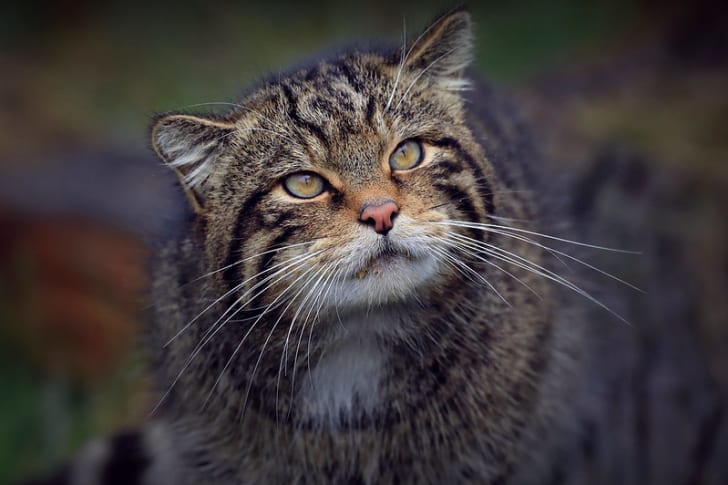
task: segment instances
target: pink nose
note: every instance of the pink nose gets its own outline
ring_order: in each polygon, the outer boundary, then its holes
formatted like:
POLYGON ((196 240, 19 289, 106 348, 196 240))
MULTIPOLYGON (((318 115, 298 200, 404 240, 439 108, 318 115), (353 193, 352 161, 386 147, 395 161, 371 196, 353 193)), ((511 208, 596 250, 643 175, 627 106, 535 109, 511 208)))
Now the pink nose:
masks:
POLYGON ((385 236, 393 226, 392 219, 397 215, 399 208, 395 202, 391 200, 378 205, 372 204, 364 206, 359 216, 359 220, 363 223, 373 225, 376 232, 385 236))

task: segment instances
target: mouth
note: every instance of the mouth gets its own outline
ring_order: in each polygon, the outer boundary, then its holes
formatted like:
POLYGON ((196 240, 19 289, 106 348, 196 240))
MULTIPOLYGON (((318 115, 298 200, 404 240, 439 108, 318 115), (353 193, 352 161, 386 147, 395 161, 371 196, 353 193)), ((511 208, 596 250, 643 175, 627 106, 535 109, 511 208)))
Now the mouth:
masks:
POLYGON ((403 243, 399 244, 381 239, 375 244, 359 250, 357 263, 352 265, 341 283, 334 302, 335 308, 370 308, 396 302, 406 302, 418 295, 430 285, 434 277, 438 275, 440 268, 439 261, 432 252, 412 244, 403 243))
POLYGON ((361 280, 371 275, 378 276, 386 272, 390 272, 403 261, 412 262, 418 259, 410 253, 393 247, 389 244, 378 251, 374 252, 358 270, 354 274, 355 278, 361 280))

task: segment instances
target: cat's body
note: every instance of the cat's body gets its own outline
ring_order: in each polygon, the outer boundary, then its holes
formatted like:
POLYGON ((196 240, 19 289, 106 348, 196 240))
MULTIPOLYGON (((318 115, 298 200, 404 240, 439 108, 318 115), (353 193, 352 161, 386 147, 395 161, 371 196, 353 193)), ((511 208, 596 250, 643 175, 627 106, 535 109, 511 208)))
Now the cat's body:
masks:
POLYGON ((261 86, 224 116, 204 118, 185 114, 160 116, 152 133, 157 153, 178 172, 196 215, 188 228, 162 249, 153 283, 154 321, 150 335, 161 404, 154 422, 144 431, 90 447, 73 466, 75 476, 103 477, 83 483, 111 483, 123 475, 128 483, 546 483, 581 483, 601 477, 609 465, 586 455, 566 470, 561 466, 593 431, 590 399, 600 399, 600 382, 588 382, 591 344, 583 335, 587 327, 574 301, 601 306, 582 291, 579 273, 562 276, 565 257, 555 240, 536 239, 536 233, 554 233, 553 223, 565 217, 542 188, 547 185, 534 143, 500 95, 477 81, 468 92, 464 74, 472 46, 469 15, 459 10, 438 20, 401 52, 354 52, 323 61, 261 86))
MULTIPOLYGON (((447 256, 458 240, 444 240, 446 218, 478 224, 489 215, 533 220, 537 211, 530 193, 523 192, 528 145, 502 104, 485 92, 473 98, 473 107, 489 115, 467 119, 456 88, 470 48, 467 17, 460 13, 433 29, 439 38, 425 39, 422 60, 410 53, 413 70, 399 69, 400 56, 347 55, 295 73, 260 90, 234 116, 250 119, 279 134, 250 133, 244 147, 249 153, 229 162, 206 203, 213 215, 194 233, 167 248, 153 298, 160 303, 155 348, 171 340, 159 359, 162 387, 171 386, 167 414, 190 435, 198 437, 183 454, 210 463, 211 476, 228 482, 275 483, 409 482, 498 481, 507 477, 522 458, 524 440, 543 417, 543 401, 550 399, 549 379, 564 379, 554 355, 563 350, 551 342, 565 319, 556 318, 551 286, 519 267, 506 269, 510 275, 479 260, 473 245, 461 263, 450 263, 447 256), (322 259, 301 269, 282 305, 256 321, 261 311, 241 312, 249 322, 229 324, 205 344, 172 387, 174 380, 234 298, 205 311, 210 302, 265 268, 286 268, 285 261, 323 250, 322 259), (267 191, 288 171, 317 170, 339 187, 329 200, 307 202, 278 200, 267 191), (388 173, 387 159, 401 141, 416 137, 427 146, 424 165, 400 176, 388 173), (380 234, 357 218, 361 207, 389 198, 400 208, 390 233, 380 234), (296 245, 290 252, 271 253, 194 282, 195 278, 283 245, 296 245), (364 262, 377 251, 403 251, 380 265, 364 262), (415 79, 428 65, 434 77, 415 79), (183 331, 185 324, 202 312, 200 319, 183 331), (468 124, 487 149, 470 136, 468 124), (271 164, 270 180, 261 179, 271 164)), ((490 243, 539 263, 542 251, 516 239, 458 227, 464 244, 490 243)), ((275 292, 249 306, 276 305, 275 292)), ((261 276, 246 284, 246 291, 265 278, 261 276)))
MULTIPOLYGON (((565 374, 565 351, 577 333, 563 308, 556 308, 553 288, 542 279, 517 268, 508 268, 509 275, 473 258, 468 264, 486 277, 496 291, 462 266, 456 277, 433 288, 424 286, 424 294, 377 306, 376 300, 350 308, 344 280, 337 291, 321 277, 320 288, 308 302, 315 314, 315 329, 309 307, 303 306, 298 326, 290 327, 291 317, 299 308, 297 300, 283 321, 275 310, 258 323, 260 334, 251 333, 236 357, 235 370, 223 370, 250 326, 243 324, 206 344, 170 391, 167 413, 194 429, 209 433, 198 445, 191 443, 187 454, 217 465, 222 476, 255 482, 286 483, 297 480, 313 483, 360 481, 365 483, 449 481, 504 479, 521 459, 523 443, 533 428, 546 425, 545 408, 557 383, 572 378, 565 374), (231 373, 257 371, 252 389, 247 390, 248 381, 231 373), (217 376, 225 376, 204 406, 217 376), (208 440, 224 440, 224 446, 206 446, 208 440), (287 360, 284 347, 290 341, 287 360), (330 303, 340 297, 344 303, 330 303)), ((219 304, 220 311, 208 311, 178 337, 174 335, 218 296, 228 292, 222 272, 195 283, 194 278, 225 266, 216 254, 208 264, 198 256, 205 250, 195 236, 166 248, 154 300, 175 302, 160 308, 157 321, 170 322, 155 339, 155 348, 174 338, 159 360, 163 382, 169 386, 229 304, 219 304), (209 297, 199 299, 201 286, 209 297)), ((466 161, 456 170, 453 160, 472 152, 475 166, 489 175, 474 205, 493 198, 487 213, 520 219, 533 219, 537 211, 528 192, 517 192, 525 176, 513 155, 525 156, 529 148, 500 101, 484 93, 473 106, 488 110, 492 121, 476 132, 486 140, 498 162, 495 172, 481 161, 480 146, 442 136, 444 157, 440 176, 427 179, 443 185, 455 170, 469 171, 466 161)), ((301 243, 299 238, 281 239, 292 224, 298 233, 306 229, 326 234, 326 218, 300 223, 304 217, 268 209, 258 223, 248 220, 244 240, 259 237, 266 243, 301 243)), ((384 237, 363 225, 368 245, 404 237, 396 230, 410 214, 414 217, 426 209, 399 201, 401 210, 391 232, 384 237)), ((488 240, 535 262, 540 261, 540 249, 496 235, 488 240)), ((256 209, 242 209, 251 196, 235 188, 225 228, 236 226, 233 217, 256 209)), ((382 154, 364 153, 364 171, 377 171, 382 154)), ((396 279, 384 267, 381 275, 363 276, 396 279)), ((355 266, 350 267, 347 277, 358 283, 355 266)), ((341 228, 333 232, 348 234, 352 228, 341 228)), ((429 252, 431 243, 425 240, 423 253, 429 252)), ((277 259, 267 264, 272 268, 283 261, 277 259)), ((360 224, 352 211, 351 225, 360 224)), ((367 188, 383 184, 379 178, 367 188)))
POLYGON ((509 231, 504 220, 539 220, 540 204, 526 187, 537 181, 530 141, 508 106, 484 83, 469 92, 464 73, 472 52, 469 14, 459 11, 440 19, 405 49, 383 53, 357 52, 326 60, 259 88, 223 118, 169 115, 159 119, 153 133, 156 152, 178 172, 196 213, 192 225, 162 249, 151 295, 156 306, 150 341, 155 356, 161 404, 156 423, 140 434, 127 436, 120 447, 137 450, 137 461, 102 462, 122 452, 112 441, 91 446, 79 459, 81 474, 110 478, 116 474, 150 483, 504 483, 541 455, 528 448, 563 432, 560 399, 575 377, 569 354, 578 344, 578 331, 548 279, 536 274, 550 264, 543 248, 526 241, 527 234, 509 231), (325 188, 308 199, 308 186, 321 180, 325 188))

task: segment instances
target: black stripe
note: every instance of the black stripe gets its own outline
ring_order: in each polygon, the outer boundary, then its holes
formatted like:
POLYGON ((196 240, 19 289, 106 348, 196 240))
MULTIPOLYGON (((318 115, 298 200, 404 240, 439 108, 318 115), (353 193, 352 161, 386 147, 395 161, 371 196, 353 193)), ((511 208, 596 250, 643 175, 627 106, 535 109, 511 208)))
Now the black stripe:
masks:
POLYGON ((313 82, 317 80, 321 75, 321 69, 326 65, 322 63, 312 67, 308 71, 303 78, 306 82, 313 82))
POLYGON ((391 181, 394 183, 398 190, 403 190, 406 186, 405 182, 397 177, 396 175, 395 175, 391 177, 391 181))
MULTIPOLYGON (((355 107, 350 97, 342 92, 330 90, 325 90, 326 94, 317 96, 311 100, 311 105, 319 112, 332 114, 335 119, 334 126, 340 137, 355 131, 358 124, 350 115, 355 112, 355 107)), ((334 129, 328 129, 329 133, 334 129)))
POLYGON ((346 80, 357 93, 365 92, 365 88, 360 78, 351 70, 351 66, 347 63, 344 60, 333 65, 346 79, 346 80))
POLYGON ((277 216, 272 222, 264 222, 265 227, 272 228, 280 227, 283 223, 295 217, 293 211, 284 211, 277 216))
POLYGON ((330 149, 330 142, 327 137, 322 128, 315 124, 301 118, 295 96, 292 91, 289 85, 283 83, 281 87, 288 103, 288 113, 290 117, 295 123, 303 126, 307 129, 319 139, 321 143, 325 146, 327 150, 330 149))
POLYGON ((464 149, 457 140, 448 137, 431 141, 435 146, 452 149, 467 163, 476 176, 477 182, 477 189, 483 200, 488 214, 495 214, 495 207, 493 197, 493 192, 488 180, 485 177, 482 169, 471 154, 464 149))
POLYGON ((332 212, 340 209, 344 202, 344 194, 330 186, 329 190, 331 191, 330 200, 330 206, 332 212))
MULTIPOLYGON (((296 232, 300 230, 303 226, 289 226, 270 243, 267 247, 268 250, 275 249, 282 246, 296 232)), ((269 252, 261 257, 257 267, 257 275, 255 285, 259 284, 263 280, 271 275, 261 273, 268 268, 273 258, 277 256, 279 252, 269 252)), ((250 308, 256 308, 264 296, 260 290, 256 292, 258 295, 250 304, 250 308)), ((289 267, 289 271, 293 270, 289 267)))
MULTIPOLYGON (((282 246, 295 232, 302 228, 299 226, 289 226, 271 242, 267 247, 268 251, 282 246)), ((278 253, 276 252, 269 252, 261 257, 257 267, 258 281, 263 276, 259 274, 267 268, 272 260, 278 253)))
POLYGON ((113 437, 110 444, 111 448, 109 458, 101 473, 101 482, 105 485, 133 485, 142 483, 142 478, 150 462, 145 452, 143 442, 141 436, 138 432, 126 432, 113 437))
POLYGON ((444 193, 452 202, 454 206, 464 213, 469 220, 475 222, 479 221, 481 218, 473 204, 469 195, 456 186, 439 182, 432 184, 434 188, 444 193))
POLYGON ((435 168, 442 169, 442 173, 448 175, 456 174, 462 172, 463 168, 461 165, 458 165, 453 162, 449 160, 442 160, 435 163, 434 166, 435 168))
POLYGON ((247 230, 250 226, 249 222, 251 215, 258 204, 267 192, 260 190, 252 194, 245 202, 239 211, 231 237, 231 241, 229 251, 223 267, 226 267, 223 273, 223 279, 231 289, 236 285, 236 275, 240 272, 239 264, 236 264, 241 254, 247 230))
POLYGON ((370 97, 367 105, 366 112, 366 120, 369 126, 374 126, 374 121, 373 119, 376 112, 376 101, 374 97, 370 97))

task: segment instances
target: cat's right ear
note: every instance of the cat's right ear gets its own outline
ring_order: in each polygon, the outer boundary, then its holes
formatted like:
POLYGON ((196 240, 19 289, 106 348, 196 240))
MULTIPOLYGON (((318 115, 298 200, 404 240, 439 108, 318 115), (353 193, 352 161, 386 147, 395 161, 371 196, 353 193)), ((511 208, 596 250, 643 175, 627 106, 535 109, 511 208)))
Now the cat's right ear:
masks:
POLYGON ((228 137, 235 128, 234 124, 188 115, 179 114, 160 116, 155 122, 152 129, 152 144, 157 154, 177 175, 195 212, 200 213, 204 205, 206 192, 210 189, 211 179, 219 165, 219 161, 228 137))

